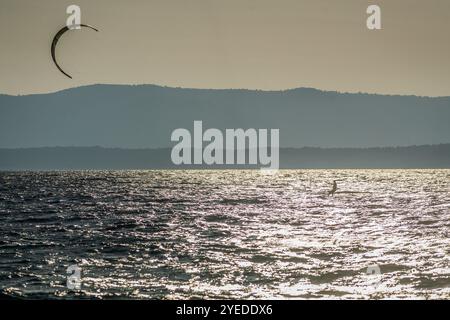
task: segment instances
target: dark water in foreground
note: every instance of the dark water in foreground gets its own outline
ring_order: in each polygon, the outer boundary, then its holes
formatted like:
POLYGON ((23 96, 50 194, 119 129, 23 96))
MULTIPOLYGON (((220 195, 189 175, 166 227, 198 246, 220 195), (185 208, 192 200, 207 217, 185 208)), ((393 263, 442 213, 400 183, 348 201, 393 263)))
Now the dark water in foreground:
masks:
POLYGON ((283 170, 272 176, 257 171, 157 171, 0 173, 0 289, 3 294, 33 298, 244 298, 441 298, 450 299, 450 170, 283 170), (68 290, 66 270, 71 264, 81 268, 81 290, 68 290), (325 195, 333 180, 338 178, 339 192, 333 198, 325 195), (368 276, 367 267, 376 273, 368 276))

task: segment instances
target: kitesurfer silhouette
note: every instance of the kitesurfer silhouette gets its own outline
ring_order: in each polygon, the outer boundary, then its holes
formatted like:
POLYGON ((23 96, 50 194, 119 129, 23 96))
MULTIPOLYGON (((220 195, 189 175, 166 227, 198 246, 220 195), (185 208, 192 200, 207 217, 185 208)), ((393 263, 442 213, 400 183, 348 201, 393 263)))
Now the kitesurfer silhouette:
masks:
POLYGON ((337 183, 335 179, 333 182, 333 186, 331 190, 330 190, 328 194, 329 196, 332 195, 333 197, 337 189, 337 183))

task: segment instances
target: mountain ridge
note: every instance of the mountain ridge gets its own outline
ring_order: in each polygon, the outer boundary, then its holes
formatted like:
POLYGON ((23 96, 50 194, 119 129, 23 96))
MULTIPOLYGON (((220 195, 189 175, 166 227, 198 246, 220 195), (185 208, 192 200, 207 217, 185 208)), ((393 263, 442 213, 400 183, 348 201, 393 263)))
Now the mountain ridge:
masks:
POLYGON ((151 87, 167 89, 187 90, 208 91, 231 91, 252 92, 275 93, 281 93, 295 91, 314 91, 324 93, 347 95, 357 95, 378 96, 401 97, 429 98, 431 99, 450 98, 450 96, 432 96, 408 94, 393 94, 381 93, 359 92, 341 91, 321 89, 313 87, 297 87, 282 89, 275 89, 271 90, 267 89, 234 88, 205 88, 183 87, 178 87, 154 84, 117 84, 97 83, 95 84, 91 84, 67 88, 59 90, 41 93, 13 94, 0 93, 0 96, 18 97, 37 96, 60 93, 62 92, 80 89, 88 87, 140 87, 151 87))

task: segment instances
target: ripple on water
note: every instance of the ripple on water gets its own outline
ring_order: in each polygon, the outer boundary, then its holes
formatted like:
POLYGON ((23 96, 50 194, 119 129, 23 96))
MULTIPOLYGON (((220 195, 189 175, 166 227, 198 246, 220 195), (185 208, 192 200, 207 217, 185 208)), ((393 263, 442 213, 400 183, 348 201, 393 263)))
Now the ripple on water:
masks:
POLYGON ((450 298, 449 230, 450 226, 450 170, 282 170, 273 175, 265 175, 257 171, 178 171, 4 172, 0 174, 0 278, 1 298, 13 296, 38 298, 197 298, 450 298), (66 289, 66 267, 77 264, 82 270, 82 288, 78 292, 66 289), (338 180, 339 189, 334 197, 328 197, 327 192, 333 180, 338 180), (367 270, 378 266, 380 274, 367 275, 367 270))

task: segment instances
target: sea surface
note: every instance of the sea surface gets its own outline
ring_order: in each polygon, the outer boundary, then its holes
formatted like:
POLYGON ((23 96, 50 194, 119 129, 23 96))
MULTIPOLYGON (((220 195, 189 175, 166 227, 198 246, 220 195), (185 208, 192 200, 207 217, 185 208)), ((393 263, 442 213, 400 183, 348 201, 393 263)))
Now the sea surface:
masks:
POLYGON ((0 172, 0 291, 2 297, 77 299, 108 298, 159 299, 194 298, 219 299, 369 299, 411 298, 416 299, 450 299, 450 170, 284 170, 274 173, 255 170, 241 171, 173 171, 0 172), (333 180, 337 180, 338 190, 334 196, 327 196, 333 180))

